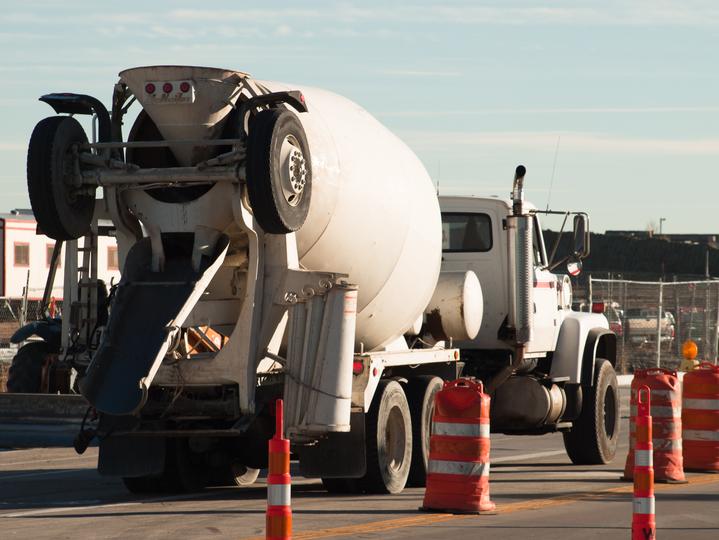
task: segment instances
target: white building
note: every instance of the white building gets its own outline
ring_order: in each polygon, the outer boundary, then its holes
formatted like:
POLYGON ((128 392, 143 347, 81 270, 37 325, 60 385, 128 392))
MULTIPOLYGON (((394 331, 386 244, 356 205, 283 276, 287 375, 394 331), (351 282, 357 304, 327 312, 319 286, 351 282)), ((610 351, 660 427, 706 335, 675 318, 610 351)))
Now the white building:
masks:
MULTIPOLYGON (((55 241, 42 234, 37 234, 36 229, 37 225, 31 210, 13 210, 9 213, 0 213, 0 297, 15 298, 23 297, 24 286, 28 285, 28 299, 42 299, 55 241)), ((104 280, 108 286, 113 278, 115 283, 119 282, 120 274, 118 266, 117 244, 114 238, 101 236, 98 240, 98 277, 104 280)), ((64 248, 53 286, 52 296, 58 299, 63 298, 63 284, 64 248)))

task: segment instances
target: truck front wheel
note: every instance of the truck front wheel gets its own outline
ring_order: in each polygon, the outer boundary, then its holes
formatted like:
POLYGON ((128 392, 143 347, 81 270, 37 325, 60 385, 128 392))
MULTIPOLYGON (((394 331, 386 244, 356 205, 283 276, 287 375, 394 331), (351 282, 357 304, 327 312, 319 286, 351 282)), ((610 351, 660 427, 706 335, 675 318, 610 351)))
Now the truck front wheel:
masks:
POLYGON ((412 459, 412 425, 409 407, 405 393, 398 381, 384 380, 380 382, 365 420, 365 428, 367 452, 366 473, 364 477, 358 480, 359 487, 364 491, 371 493, 399 493, 404 489, 409 475, 412 459))
POLYGON ((564 433, 564 444, 568 455, 574 464, 605 464, 612 461, 616 452, 619 436, 620 405, 617 378, 614 369, 607 359, 596 358, 595 363, 593 386, 589 387, 583 387, 584 395, 582 410, 579 417, 574 423, 571 431, 564 433))

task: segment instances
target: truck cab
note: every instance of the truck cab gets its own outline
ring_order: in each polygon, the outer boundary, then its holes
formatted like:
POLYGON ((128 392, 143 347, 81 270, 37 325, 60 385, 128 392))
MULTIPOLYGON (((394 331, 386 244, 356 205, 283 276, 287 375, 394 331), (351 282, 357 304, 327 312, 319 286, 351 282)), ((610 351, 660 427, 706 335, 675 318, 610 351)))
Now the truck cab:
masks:
POLYGON ((481 378, 492 398, 491 423, 493 431, 517 434, 538 434, 556 431, 563 432, 568 455, 576 463, 600 463, 610 461, 615 453, 619 428, 618 393, 614 367, 616 360, 616 338, 603 314, 572 311, 572 276, 581 271, 581 260, 589 254, 588 216, 580 212, 541 211, 523 199, 524 167, 517 168, 511 200, 492 197, 439 197, 442 219, 442 272, 474 272, 479 279, 483 298, 483 316, 479 332, 474 339, 456 341, 465 364, 464 374, 481 378), (549 250, 542 236, 541 213, 564 215, 564 224, 573 215, 572 242, 561 242, 563 230, 549 250), (567 273, 555 273, 555 269, 565 266, 567 273))
MULTIPOLYGON (((509 313, 508 242, 506 219, 511 212, 511 202, 493 197, 441 197, 443 254, 442 269, 448 271, 474 271, 480 279, 485 302, 489 309, 485 310, 479 334, 470 342, 461 344, 466 348, 491 349, 505 349, 510 347, 506 340, 500 339, 498 332, 509 313)), ((531 254, 534 308, 534 330, 525 357, 543 358, 555 348, 561 324, 567 312, 571 311, 571 283, 568 276, 555 274, 548 270, 548 260, 539 217, 532 214, 533 229, 531 254)), ((530 206, 531 211, 537 210, 530 206)))

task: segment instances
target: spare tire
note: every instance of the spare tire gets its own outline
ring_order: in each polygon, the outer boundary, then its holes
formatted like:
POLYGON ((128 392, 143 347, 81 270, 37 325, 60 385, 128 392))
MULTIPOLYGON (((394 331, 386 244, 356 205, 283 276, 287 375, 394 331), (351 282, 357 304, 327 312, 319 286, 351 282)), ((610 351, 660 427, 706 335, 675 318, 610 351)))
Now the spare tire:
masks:
POLYGON ((27 158, 27 178, 30 201, 39 230, 44 234, 56 240, 72 240, 82 237, 90 231, 95 204, 95 195, 74 187, 73 178, 75 166, 72 151, 73 145, 87 143, 88 139, 81 125, 76 119, 66 116, 47 117, 39 122, 34 129, 30 139, 27 158))
POLYGON ((39 393, 42 386, 42 373, 44 364, 47 356, 50 352, 50 346, 44 341, 35 341, 26 344, 19 349, 14 358, 8 373, 8 377, 6 385, 8 393, 39 393))
POLYGON ((269 109, 258 112, 252 121, 247 143, 247 186, 249 201, 256 220, 265 232, 273 234, 285 234, 299 230, 304 223, 309 211, 311 195, 311 159, 308 142, 303 128, 297 116, 286 109, 269 109))

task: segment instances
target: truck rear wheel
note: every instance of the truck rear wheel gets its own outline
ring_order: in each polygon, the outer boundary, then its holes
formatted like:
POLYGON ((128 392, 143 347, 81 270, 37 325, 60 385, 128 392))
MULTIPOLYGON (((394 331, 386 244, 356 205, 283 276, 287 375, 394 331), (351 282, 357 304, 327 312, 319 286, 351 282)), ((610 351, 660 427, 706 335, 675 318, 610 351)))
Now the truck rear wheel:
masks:
POLYGON ((563 434, 565 447, 568 455, 574 464, 605 464, 611 462, 615 455, 619 438, 620 405, 617 378, 614 369, 609 361, 598 357, 595 362, 593 387, 583 387, 584 395, 581 413, 570 431, 563 434))
POLYGON ((90 230, 95 204, 95 194, 79 189, 73 185, 74 171, 73 145, 88 143, 87 137, 81 125, 76 119, 66 116, 47 117, 37 124, 30 138, 27 160, 27 172, 28 190, 33 212, 41 232, 56 240, 72 240, 82 237, 90 230))
POLYGON ((414 487, 425 487, 429 455, 430 438, 435 395, 442 389, 444 382, 440 377, 428 375, 411 379, 407 387, 407 394, 412 424, 412 460, 407 484, 414 487))
POLYGON ((44 341, 37 341, 28 343, 20 348, 15 356, 9 369, 7 382, 6 384, 8 393, 39 393, 42 385, 42 373, 45 360, 50 350, 49 344, 44 341))
POLYGON ((259 476, 260 470, 248 467, 240 463, 228 463, 217 469, 212 471, 210 485, 223 486, 236 486, 240 487, 252 485, 256 481, 259 476))
POLYGON ((361 490, 371 493, 400 493, 405 487, 411 466, 412 456, 412 425, 409 407, 405 393, 398 382, 389 380, 380 381, 365 421, 365 430, 367 451, 366 472, 365 476, 357 481, 361 490))
POLYGON ((285 109, 270 109, 261 111, 254 117, 248 136, 247 145, 247 187, 249 199, 255 218, 265 232, 273 234, 285 234, 299 230, 302 226, 308 214, 311 196, 311 161, 308 142, 302 125, 295 114, 285 109))

